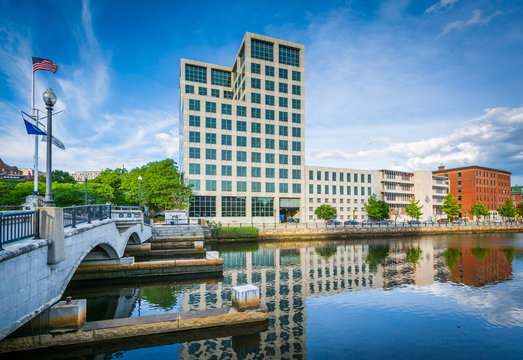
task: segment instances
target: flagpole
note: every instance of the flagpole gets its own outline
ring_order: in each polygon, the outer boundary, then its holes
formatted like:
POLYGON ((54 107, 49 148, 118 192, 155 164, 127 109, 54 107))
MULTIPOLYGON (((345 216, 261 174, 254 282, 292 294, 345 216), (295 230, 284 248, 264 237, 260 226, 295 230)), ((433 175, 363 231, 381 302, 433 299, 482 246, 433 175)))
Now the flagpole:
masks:
MULTIPOLYGON (((34 186, 33 195, 38 195, 38 179, 39 175, 38 168, 38 135, 34 135, 35 143, 34 166, 34 175, 33 173, 34 181, 34 186)), ((35 122, 35 124, 38 128, 38 119, 35 115, 35 72, 32 67, 32 63, 31 61, 32 80, 31 103, 31 114, 35 122)))

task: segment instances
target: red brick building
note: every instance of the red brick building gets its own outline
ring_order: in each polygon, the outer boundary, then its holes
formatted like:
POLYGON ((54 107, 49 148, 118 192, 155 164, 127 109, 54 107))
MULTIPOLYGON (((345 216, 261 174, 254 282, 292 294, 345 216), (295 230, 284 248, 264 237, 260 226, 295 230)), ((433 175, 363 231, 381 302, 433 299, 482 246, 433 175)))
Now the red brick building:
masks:
MULTIPOLYGON (((448 177, 450 186, 449 191, 453 194, 454 198, 463 210, 468 212, 477 201, 481 201, 490 211, 494 211, 503 205, 506 199, 511 197, 511 173, 506 171, 477 166, 471 166, 451 169, 447 169, 443 166, 440 166, 437 171, 433 171, 433 174, 448 177)), ((460 215, 464 216, 464 212, 460 215)))
POLYGON ((5 163, 1 158, 0 161, 0 178, 17 178, 22 177, 23 174, 21 170, 20 170, 15 166, 10 166, 5 163))

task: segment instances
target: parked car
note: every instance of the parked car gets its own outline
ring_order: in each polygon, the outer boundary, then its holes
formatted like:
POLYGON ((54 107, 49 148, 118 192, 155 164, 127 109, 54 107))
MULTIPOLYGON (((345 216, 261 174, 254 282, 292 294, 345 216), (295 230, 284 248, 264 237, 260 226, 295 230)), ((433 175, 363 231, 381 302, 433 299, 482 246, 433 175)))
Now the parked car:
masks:
POLYGON ((365 220, 360 224, 365 225, 371 225, 374 223, 370 220, 365 220))
POLYGON ((375 224, 386 225, 388 224, 388 221, 383 219, 381 220, 379 220, 375 222, 375 224))
POLYGON ((427 224, 434 224, 435 222, 433 220, 429 219, 427 220, 425 220, 424 223, 427 224))
POLYGON ((456 224, 465 224, 465 222, 463 220, 459 219, 457 220, 455 220, 451 223, 456 224))
POLYGON ((330 225, 341 225, 341 222, 337 220, 333 219, 329 219, 331 220, 327 220, 327 224, 330 225))
POLYGON ((408 224, 413 225, 415 224, 416 225, 422 224, 421 223, 420 221, 416 219, 411 219, 413 220, 409 220, 408 223, 408 224))
POLYGON ((497 223, 503 223, 503 220, 501 219, 496 219, 492 222, 497 223))
POLYGON ((450 221, 447 219, 442 219, 438 220, 438 223, 447 223, 450 221))
POLYGON ((344 225, 357 225, 360 223, 356 220, 348 220, 344 222, 344 225))

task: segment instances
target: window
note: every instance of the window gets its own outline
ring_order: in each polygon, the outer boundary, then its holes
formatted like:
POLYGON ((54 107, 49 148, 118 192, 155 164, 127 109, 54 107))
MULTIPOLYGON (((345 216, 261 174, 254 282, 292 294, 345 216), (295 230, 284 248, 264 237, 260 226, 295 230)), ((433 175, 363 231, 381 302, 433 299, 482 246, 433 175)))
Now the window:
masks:
POLYGON ((230 104, 221 104, 221 113, 225 115, 232 115, 232 105, 230 104))
POLYGON ((272 66, 267 66, 269 65, 265 66, 265 75, 268 76, 274 76, 274 67, 272 66))
POLYGON ((301 137, 301 128, 299 128, 293 127, 292 130, 292 136, 295 137, 301 137))
POLYGON ((367 187, 367 195, 370 196, 372 195, 372 188, 371 187, 367 187))
POLYGON ((280 68, 279 71, 279 78, 284 79, 288 79, 288 71, 289 70, 280 68))
POLYGON ((237 176, 240 177, 246 177, 247 175, 247 167, 245 166, 237 166, 237 176))
POLYGON ((361 193, 360 191, 361 196, 364 196, 365 194, 365 189, 362 185, 361 187, 361 193))
POLYGON ((231 85, 231 72, 227 71, 219 70, 215 69, 211 69, 211 84, 221 86, 230 87, 231 85))
POLYGON ((351 187, 349 186, 347 186, 347 195, 351 195, 351 187))
POLYGON ((254 108, 254 106, 251 110, 251 117, 254 118, 261 118, 261 109, 259 108, 254 108))
POLYGON ((201 87, 199 87, 199 95, 206 96, 207 94, 207 88, 201 87))
POLYGON ((247 145, 247 137, 243 136, 237 136, 237 146, 241 146, 246 147, 247 145))
POLYGON ((461 177, 461 172, 458 172, 458 177, 461 177))
POLYGON ((203 67, 186 64, 185 65, 185 80, 188 81, 192 81, 196 82, 205 83, 207 82, 207 68, 203 67))
POLYGON ((267 182, 266 185, 266 192, 269 193, 274 193, 275 191, 275 184, 271 182, 267 182))
POLYGON ((216 191, 216 180, 206 180, 206 190, 209 191, 216 191))
POLYGON ((232 176, 232 166, 230 165, 222 165, 221 168, 221 172, 222 176, 232 176))
POLYGON ((301 165, 301 156, 296 155, 292 155, 292 165, 301 165))
POLYGON ((274 100, 274 96, 272 95, 265 95, 265 104, 268 105, 273 105, 275 104, 274 100))
POLYGON ((461 180, 458 180, 458 185, 461 185, 461 180))
POLYGON ((195 115, 189 115, 189 125, 192 126, 199 127, 200 125, 200 117, 195 115))
POLYGON ((301 192, 301 184, 292 184, 292 192, 296 194, 302 193, 301 192))
POLYGON ((237 106, 237 116, 241 116, 245 117, 247 116, 246 113, 247 111, 245 106, 237 106))
POLYGON ((299 49, 297 49, 283 45, 279 44, 279 63, 282 64, 295 66, 299 66, 299 49))
POLYGON ((216 113, 216 103, 214 102, 210 102, 206 101, 206 112, 212 113, 216 113))
POLYGON ((256 89, 261 89, 261 80, 257 78, 251 78, 251 88, 256 89))
POLYGON ((282 107, 288 107, 288 99, 285 97, 279 97, 279 106, 282 107))
POLYGON ((269 120, 273 120, 275 119, 274 110, 272 110, 266 109, 265 112, 265 119, 269 120))
POLYGON ((275 163, 275 154, 270 153, 266 153, 265 156, 265 162, 267 163, 271 163, 271 164, 275 163))
POLYGON ((274 91, 275 85, 274 81, 268 80, 266 80, 265 83, 265 89, 268 91, 274 91))
POLYGON ((354 179, 354 182, 358 182, 358 174, 354 174, 354 178, 353 176, 354 179))
POLYGON ((226 99, 233 99, 233 93, 232 91, 228 91, 224 90, 223 93, 223 97, 226 99))
POLYGON ((321 190, 321 185, 318 184, 317 187, 317 194, 321 194, 322 193, 321 190))
POLYGON ((251 72, 255 74, 261 74, 261 68, 260 64, 256 63, 251 63, 251 72))
POLYGON ((329 194, 329 186, 327 185, 324 186, 325 192, 325 194, 329 194))
POLYGON ((273 139, 265 139, 265 148, 268 149, 274 149, 275 147, 275 140, 273 139))
POLYGON ((371 183, 371 174, 368 174, 367 177, 367 182, 370 183, 371 183))
POLYGON ((461 191, 461 187, 458 187, 458 193, 461 193, 462 189, 461 191))
POLYGON ((288 114, 289 113, 280 111, 279 114, 279 121, 284 122, 288 122, 288 114))
POLYGON ((259 167, 252 167, 251 170, 251 177, 261 177, 261 168, 259 167))
MULTIPOLYGON (((340 178, 340 182, 343 182, 344 180, 344 173, 340 173, 340 177, 338 178, 340 178)), ((342 191, 341 193, 343 193, 342 191)))
POLYGON ((200 111, 200 101, 198 100, 193 99, 189 99, 189 110, 200 111))
POLYGON ((251 132, 256 133, 261 133, 261 124, 259 123, 252 123, 251 126, 251 132))
POLYGON ((189 158, 193 158, 198 159, 200 158, 200 148, 189 147, 189 158))
POLYGON ((220 97, 219 93, 220 93, 218 89, 211 89, 211 96, 214 97, 218 98, 220 97))
POLYGON ((252 152, 251 155, 251 162, 257 163, 261 163, 261 153, 259 152, 252 152))
POLYGON ((309 170, 309 180, 313 180, 313 178, 314 172, 311 170, 309 170))
POLYGON ((273 44, 271 43, 260 40, 255 39, 251 39, 251 57, 255 59, 265 60, 268 61, 273 61, 273 44))
POLYGON ((230 150, 222 150, 221 152, 222 156, 222 160, 227 161, 232 161, 232 151, 230 150))
POLYGON ((206 175, 216 175, 217 171, 216 169, 216 165, 212 164, 206 164, 206 175))
POLYGON ((271 134, 272 136, 275 132, 275 127, 274 125, 266 124, 265 126, 265 130, 266 134, 271 134))
POLYGON ((243 121, 237 121, 237 129, 235 130, 245 132, 247 131, 247 122, 243 121))
POLYGON ((317 171, 317 180, 321 180, 321 171, 317 171))
MULTIPOLYGON (((274 198, 258 197, 252 197, 252 216, 256 216, 267 217, 273 216, 274 210, 274 198)), ((259 190, 261 192, 261 185, 259 190)))
POLYGON ((232 130, 232 120, 226 119, 222 119, 221 126, 222 129, 225 130, 232 130))
POLYGON ((286 126, 281 126, 280 124, 279 129, 279 135, 282 136, 288 136, 288 127, 286 126))
POLYGON ((295 109, 301 109, 301 100, 297 99, 292 99, 292 108, 295 109))
MULTIPOLYGON (((341 195, 345 194, 344 193, 344 186, 340 186, 339 189, 341 195)), ((341 199, 341 202, 343 202, 343 199, 341 199)))
POLYGON ((198 132, 190 131, 189 134, 189 142, 199 143, 200 141, 200 133, 198 132))
POLYGON ((301 114, 292 113, 292 122, 295 123, 301 123, 301 114))
POLYGON ((237 151, 237 161, 246 162, 247 160, 247 152, 245 151, 237 151))
POLYGON ((288 169, 280 168, 279 171, 279 178, 282 179, 287 179, 288 177, 288 169))
POLYGON ((200 173, 200 164, 189 164, 189 174, 199 175, 200 173))
POLYGON ((194 94, 194 86, 192 85, 187 85, 186 83, 185 88, 185 92, 188 94, 194 94))
POLYGON ((216 144, 216 134, 214 133, 206 133, 206 144, 216 144))
POLYGON ((246 192, 247 190, 247 182, 245 181, 237 181, 237 191, 240 192, 246 192))
POLYGON ((286 155, 280 154, 279 157, 279 164, 288 164, 288 156, 286 155))
POLYGON ((297 141, 292 141, 292 150, 295 151, 301 151, 301 142, 297 141))
POLYGON ((266 168, 265 171, 265 177, 268 178, 274 178, 275 176, 275 169, 273 168, 266 168))
POLYGON ((364 183, 365 181, 365 175, 363 174, 361 174, 360 177, 361 182, 364 183))
POLYGON ((216 149, 206 149, 206 159, 211 160, 215 160, 216 158, 216 149))
POLYGON ((251 147, 256 148, 261 148, 261 138, 256 137, 252 137, 251 140, 251 147))
POLYGON ((288 193, 288 184, 286 183, 280 183, 279 186, 279 192, 282 193, 288 193))
POLYGON ((358 195, 358 187, 356 186, 354 186, 354 195, 358 195))
POLYGON ((251 191, 254 192, 261 192, 261 182, 252 182, 251 185, 251 191))
POLYGON ((261 94, 257 93, 251 93, 251 103, 261 104, 261 94))
POLYGON ((215 129, 216 127, 216 118, 208 117, 206 117, 206 128, 211 128, 215 129))
POLYGON ((279 83, 279 92, 284 93, 288 93, 288 84, 284 83, 279 83))
POLYGON ((189 181, 189 185, 192 185, 192 189, 194 190, 198 190, 199 192, 200 188, 200 180, 190 179, 189 181))
POLYGON ((222 180, 221 185, 222 183, 221 190, 224 191, 232 191, 232 181, 228 181, 222 180))
POLYGON ((313 194, 314 186, 313 184, 309 184, 309 194, 313 194))
POLYGON ((351 174, 349 173, 347 173, 347 182, 351 182, 351 174))
POLYGON ((332 181, 336 181, 336 174, 338 173, 334 172, 332 174, 332 181))
POLYGON ((301 170, 293 169, 292 172, 292 179, 297 179, 297 180, 301 179, 301 170))
POLYGON ((299 85, 292 85, 292 94, 295 95, 301 95, 301 86, 299 85))
POLYGON ((216 217, 216 196, 194 196, 189 212, 189 217, 216 217))
POLYGON ((292 71, 292 80, 295 81, 301 81, 301 72, 297 71, 292 71))

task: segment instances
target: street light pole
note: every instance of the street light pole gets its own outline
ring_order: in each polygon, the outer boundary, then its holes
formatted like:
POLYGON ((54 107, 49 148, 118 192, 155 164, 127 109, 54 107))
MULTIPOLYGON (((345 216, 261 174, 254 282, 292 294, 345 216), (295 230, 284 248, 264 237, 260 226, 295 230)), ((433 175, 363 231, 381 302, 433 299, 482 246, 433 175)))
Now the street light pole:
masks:
POLYGON ((138 176, 139 184, 139 208, 141 212, 141 183, 142 179, 141 175, 138 176))
POLYGON ((52 111, 57 99, 51 88, 48 88, 43 94, 43 99, 47 109, 47 153, 46 176, 46 191, 44 201, 44 206, 49 207, 54 207, 55 205, 52 196, 52 188, 51 190, 52 180, 51 178, 52 174, 52 111))
POLYGON ((88 180, 87 176, 84 177, 85 187, 85 203, 86 207, 88 205, 87 198, 87 180, 88 180))

